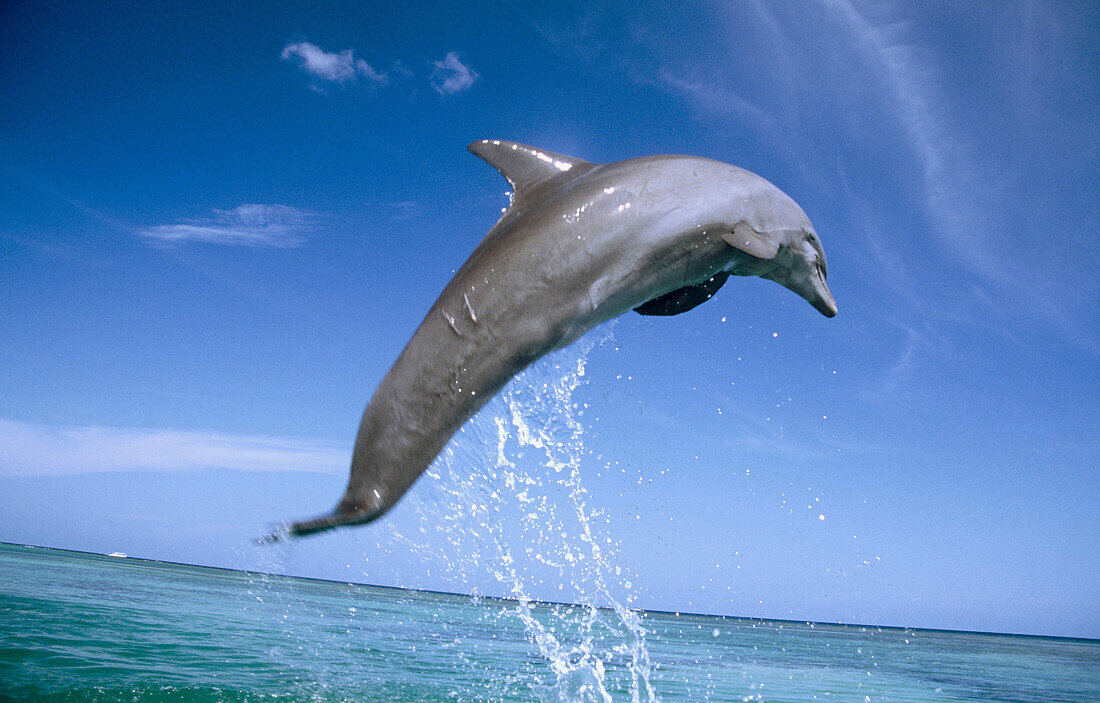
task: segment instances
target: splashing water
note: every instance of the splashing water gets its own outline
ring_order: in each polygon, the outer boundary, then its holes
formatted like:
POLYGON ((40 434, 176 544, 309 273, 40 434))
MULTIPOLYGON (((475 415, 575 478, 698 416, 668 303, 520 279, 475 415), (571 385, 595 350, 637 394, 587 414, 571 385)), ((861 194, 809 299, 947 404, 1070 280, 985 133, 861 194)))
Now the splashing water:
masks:
MULTIPOLYGON (((588 492, 582 483, 582 459, 586 454, 580 404, 574 401, 574 392, 584 384, 587 359, 593 349, 611 339, 607 330, 545 359, 516 378, 465 427, 428 472, 437 495, 420 505, 422 524, 430 521, 449 546, 449 555, 440 555, 454 576, 467 582, 473 573, 485 573, 501 584, 516 603, 502 607, 499 616, 520 619, 529 642, 546 662, 556 681, 540 680, 539 668, 532 668, 528 685, 546 701, 612 702, 612 691, 628 690, 633 703, 660 700, 652 687, 649 655, 639 615, 628 607, 633 598, 629 577, 616 562, 616 543, 600 529, 608 517, 588 507, 588 492), (556 585, 564 602, 548 608, 530 594, 551 589, 556 585)), ((409 548, 424 554, 434 549, 422 539, 406 539, 409 548)))

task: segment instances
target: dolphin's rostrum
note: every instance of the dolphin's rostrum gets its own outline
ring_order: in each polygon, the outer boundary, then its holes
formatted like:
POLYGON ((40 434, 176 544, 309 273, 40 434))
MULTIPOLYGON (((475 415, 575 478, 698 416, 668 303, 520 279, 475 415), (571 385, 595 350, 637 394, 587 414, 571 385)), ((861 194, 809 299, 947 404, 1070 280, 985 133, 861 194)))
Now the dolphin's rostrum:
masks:
POLYGON ((633 309, 644 315, 676 315, 709 300, 730 275, 766 277, 796 292, 828 318, 836 314, 836 305, 826 285, 826 258, 810 220, 793 200, 769 182, 741 168, 708 159, 684 156, 654 156, 601 165, 507 141, 482 139, 468 148, 501 172, 513 188, 513 201, 440 295, 366 407, 356 439, 346 493, 331 514, 289 525, 289 535, 300 536, 370 522, 389 510, 425 470, 455 432, 517 373, 550 351, 566 346, 597 324, 633 309))

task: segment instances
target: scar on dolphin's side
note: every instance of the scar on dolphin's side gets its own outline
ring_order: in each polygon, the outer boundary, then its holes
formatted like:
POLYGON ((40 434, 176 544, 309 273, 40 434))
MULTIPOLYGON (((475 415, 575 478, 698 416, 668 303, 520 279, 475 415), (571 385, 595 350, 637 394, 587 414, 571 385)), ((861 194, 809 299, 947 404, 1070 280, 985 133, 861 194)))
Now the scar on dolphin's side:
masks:
POLYGON ((496 168, 512 185, 512 202, 445 288, 377 389, 362 416, 353 451, 347 490, 331 513, 292 524, 266 541, 372 522, 391 508, 434 460, 455 432, 515 375, 547 353, 570 344, 594 326, 630 310, 656 316, 681 314, 711 299, 731 276, 758 276, 779 283, 799 295, 827 318, 836 315, 836 304, 826 284, 825 252, 810 220, 794 200, 760 176, 728 164, 700 157, 664 155, 600 164, 502 140, 480 140, 467 148, 496 168))

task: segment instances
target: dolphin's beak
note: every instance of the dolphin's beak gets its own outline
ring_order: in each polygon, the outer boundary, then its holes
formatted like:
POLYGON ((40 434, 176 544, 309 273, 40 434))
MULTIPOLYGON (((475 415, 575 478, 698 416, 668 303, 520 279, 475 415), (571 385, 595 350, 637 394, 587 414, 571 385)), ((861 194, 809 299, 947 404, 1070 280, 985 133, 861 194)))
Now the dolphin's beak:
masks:
POLYGON ((825 282, 820 270, 814 267, 811 273, 808 269, 812 268, 808 266, 802 267, 794 276, 791 269, 786 266, 779 266, 774 269, 759 275, 763 278, 776 282, 792 291, 807 301, 822 314, 827 317, 834 317, 837 313, 837 307, 834 299, 825 282))
POLYGON ((829 318, 834 317, 837 313, 837 305, 819 270, 812 278, 812 291, 811 296, 807 298, 811 305, 823 315, 829 318))

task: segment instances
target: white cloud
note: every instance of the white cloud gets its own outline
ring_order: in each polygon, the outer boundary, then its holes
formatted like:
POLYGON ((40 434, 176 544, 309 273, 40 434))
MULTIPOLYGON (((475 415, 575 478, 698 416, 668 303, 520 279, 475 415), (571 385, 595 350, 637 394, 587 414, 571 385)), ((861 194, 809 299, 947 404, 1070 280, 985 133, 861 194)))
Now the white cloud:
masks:
POLYGON ((284 205, 244 204, 232 210, 214 210, 214 215, 209 218, 173 224, 151 226, 137 231, 140 236, 163 243, 203 242, 221 244, 251 246, 288 247, 300 244, 306 231, 310 230, 311 212, 284 205))
POLYGON ((340 474, 347 470, 350 450, 314 441, 232 435, 206 432, 87 426, 81 427, 40 425, 0 419, 0 476, 50 476, 98 472, 149 471, 172 471, 214 468, 256 471, 300 471, 340 474))
MULTIPOLYGON (((327 52, 311 42, 299 42, 286 45, 281 53, 281 60, 294 61, 304 70, 321 81, 342 83, 363 77, 376 84, 389 84, 390 76, 386 73, 377 71, 366 62, 355 57, 353 48, 338 52, 327 52)), ((481 77, 460 59, 457 52, 449 51, 442 60, 431 62, 433 70, 429 80, 432 87, 441 95, 451 95, 468 89, 481 77)), ((414 72, 399 60, 391 66, 399 81, 415 78, 414 72)), ((319 92, 325 92, 319 83, 314 83, 312 88, 319 92)))
POLYGON ((432 86, 442 95, 454 94, 468 89, 480 76, 459 59, 457 53, 452 51, 447 53, 443 61, 432 61, 435 68, 432 79, 432 86))
POLYGON ((383 84, 388 83, 388 75, 377 72, 364 60, 355 58, 351 49, 345 50, 338 53, 326 52, 314 44, 307 42, 300 42, 286 45, 280 57, 284 60, 297 59, 301 67, 311 74, 324 80, 342 83, 361 75, 373 82, 383 84))

